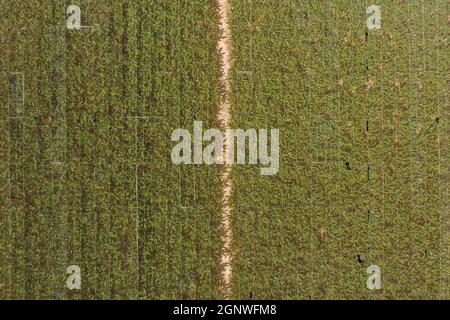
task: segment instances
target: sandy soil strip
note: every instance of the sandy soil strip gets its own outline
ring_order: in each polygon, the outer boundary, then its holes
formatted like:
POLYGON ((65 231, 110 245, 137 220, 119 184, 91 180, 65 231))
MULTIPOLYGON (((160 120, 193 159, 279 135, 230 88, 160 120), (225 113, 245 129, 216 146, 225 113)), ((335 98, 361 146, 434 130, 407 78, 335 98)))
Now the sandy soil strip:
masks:
MULTIPOLYGON (((230 90, 229 73, 232 63, 230 54, 231 48, 231 31, 228 23, 230 7, 228 0, 217 0, 219 15, 219 27, 221 34, 218 44, 218 49, 221 56, 221 75, 220 79, 221 85, 221 96, 218 114, 218 119, 222 126, 222 130, 224 138, 225 146, 223 154, 224 163, 227 150, 227 142, 229 137, 226 135, 226 131, 229 127, 230 119, 230 109, 229 94, 230 90)), ((221 279, 220 288, 223 299, 231 298, 231 289, 232 267, 231 265, 232 257, 231 249, 232 241, 232 233, 230 219, 231 213, 231 209, 229 204, 229 200, 231 196, 232 186, 230 178, 231 168, 231 164, 225 164, 222 169, 221 178, 222 190, 223 194, 221 203, 222 207, 221 218, 222 245, 221 252, 221 279)))

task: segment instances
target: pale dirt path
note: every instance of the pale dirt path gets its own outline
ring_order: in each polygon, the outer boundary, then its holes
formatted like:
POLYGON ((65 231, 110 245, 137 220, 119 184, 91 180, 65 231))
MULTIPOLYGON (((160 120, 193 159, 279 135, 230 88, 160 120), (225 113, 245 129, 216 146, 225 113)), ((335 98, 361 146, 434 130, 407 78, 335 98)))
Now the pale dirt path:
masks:
MULTIPOLYGON (((227 150, 227 145, 228 137, 225 130, 229 128, 230 118, 230 109, 229 94, 230 90, 229 73, 232 64, 230 52, 231 50, 231 31, 228 23, 230 7, 227 0, 217 0, 219 15, 219 27, 221 34, 217 47, 221 57, 221 75, 220 79, 221 87, 221 95, 218 113, 218 119, 222 126, 222 130, 224 138, 224 147, 223 158, 225 163, 225 157, 227 150)), ((221 238, 222 242, 220 266, 221 265, 220 289, 222 297, 226 299, 231 297, 231 289, 232 267, 231 265, 232 257, 231 247, 232 245, 232 234, 230 218, 231 218, 231 209, 229 203, 232 191, 232 186, 230 178, 231 168, 231 164, 226 164, 222 167, 221 179, 222 191, 223 193, 221 203, 221 238)))

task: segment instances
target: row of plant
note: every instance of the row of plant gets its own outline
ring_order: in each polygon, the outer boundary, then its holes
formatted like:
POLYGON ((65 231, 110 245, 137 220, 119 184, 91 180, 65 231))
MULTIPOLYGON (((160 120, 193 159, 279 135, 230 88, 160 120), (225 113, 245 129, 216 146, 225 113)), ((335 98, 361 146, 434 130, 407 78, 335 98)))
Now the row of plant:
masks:
POLYGON ((218 101, 219 58, 215 46, 218 38, 215 1, 141 1, 72 1, 81 8, 81 29, 66 30, 66 1, 9 3, 1 28, 1 69, 1 132, 9 139, 1 140, 1 245, 0 294, 2 298, 66 298, 73 299, 114 298, 214 298, 218 297, 220 190, 218 168, 210 166, 174 166, 169 155, 174 144, 170 139, 172 131, 181 127, 191 129, 194 118, 214 126, 218 101), (8 114, 8 75, 12 70, 25 74, 25 104, 22 118, 12 119, 8 114), (81 290, 68 290, 66 269, 71 264, 81 268, 81 290))
POLYGON ((233 126, 240 128, 280 128, 280 170, 276 176, 263 177, 254 166, 236 166, 233 171, 234 251, 233 285, 235 298, 374 298, 448 298, 448 214, 445 203, 448 174, 447 147, 442 143, 449 126, 441 120, 446 117, 448 60, 445 29, 447 25, 445 0, 428 3, 405 1, 378 1, 382 9, 382 30, 366 30, 366 1, 332 1, 320 3, 313 1, 231 1, 234 56, 232 88, 233 126), (366 286, 367 268, 378 264, 382 273, 382 290, 369 291, 366 286))

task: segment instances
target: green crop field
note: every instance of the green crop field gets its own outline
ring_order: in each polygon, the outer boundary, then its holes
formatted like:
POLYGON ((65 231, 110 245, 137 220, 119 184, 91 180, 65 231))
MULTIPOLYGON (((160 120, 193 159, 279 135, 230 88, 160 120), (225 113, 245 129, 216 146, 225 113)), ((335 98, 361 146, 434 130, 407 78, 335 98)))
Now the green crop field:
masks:
POLYGON ((218 38, 214 3, 210 1, 92 1, 70 2, 81 6, 82 26, 90 26, 79 30, 66 30, 65 1, 2 1, 0 102, 1 106, 1 213, 0 298, 67 298, 71 299, 144 298, 218 298, 219 251, 218 228, 220 191, 218 169, 213 166, 174 166, 170 158, 172 128, 190 127, 196 117, 213 126, 218 98, 219 62, 215 47, 218 38), (70 265, 79 265, 82 272, 82 291, 66 289, 66 267, 70 265), (24 79, 23 92, 16 92, 10 87, 13 79, 24 79), (13 78, 13 73, 20 73, 20 78, 13 78))
POLYGON ((236 166, 233 171, 234 197, 235 263, 233 285, 236 298, 247 298, 251 290, 257 298, 309 299, 364 298, 376 299, 413 298, 449 298, 449 285, 448 136, 448 88, 447 1, 376 1, 382 7, 382 29, 366 31, 366 1, 248 1, 234 0, 232 19, 235 63, 232 84, 233 126, 241 128, 280 128, 280 171, 273 177, 260 176, 253 166, 236 166), (377 264, 382 271, 383 289, 372 291, 366 288, 366 267, 377 264))
POLYGON ((447 40, 450 23, 449 0, 230 0, 229 24, 231 29, 230 128, 280 129, 279 170, 275 175, 262 176, 258 166, 243 163, 231 166, 231 234, 224 233, 223 166, 206 164, 176 165, 170 155, 176 143, 170 138, 175 129, 194 130, 194 121, 203 121, 203 128, 224 128, 218 119, 219 106, 225 94, 220 78, 223 55, 217 48, 220 34, 217 0, 0 0, 0 299, 450 299, 449 125, 449 50, 447 40), (224 237, 231 241, 231 278, 229 290, 224 294, 223 263, 224 237), (366 7, 381 6, 381 28, 368 30, 366 7), (380 267, 382 289, 367 289, 368 266, 380 267), (68 29, 68 6, 80 6, 82 28, 68 29), (81 271, 81 288, 69 288, 67 267, 78 266, 81 271))

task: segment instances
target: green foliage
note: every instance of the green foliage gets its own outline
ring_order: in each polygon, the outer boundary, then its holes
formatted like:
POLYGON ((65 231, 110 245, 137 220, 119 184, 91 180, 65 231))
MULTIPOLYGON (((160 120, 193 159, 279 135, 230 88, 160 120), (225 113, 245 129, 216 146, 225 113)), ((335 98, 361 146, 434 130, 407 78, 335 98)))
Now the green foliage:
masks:
MULTIPOLYGON (((0 218, 0 299, 130 299, 219 298, 219 277, 221 190, 217 166, 174 166, 170 160, 172 130, 179 128, 192 130, 193 120, 202 120, 205 127, 215 127, 219 100, 219 59, 216 49, 218 38, 216 2, 211 0, 72 1, 81 5, 82 30, 66 30, 65 1, 26 0, 2 2, 0 25, 0 218), (66 267, 73 264, 81 266, 81 291, 66 289, 66 267), (21 72, 24 77, 24 100, 11 96, 10 73, 21 72), (22 109, 21 115, 11 114, 11 107, 22 109)), ((280 170, 276 176, 260 176, 258 167, 242 165, 233 167, 233 298, 284 299, 352 299, 449 298, 450 243, 448 199, 449 166, 448 87, 448 1, 382 0, 382 30, 365 31, 367 1, 230 0, 234 67, 232 71, 232 128, 280 128, 280 170), (366 267, 372 264, 381 266, 383 290, 366 290, 366 267)))
POLYGON ((195 118, 213 126, 218 98, 219 61, 215 46, 217 42, 216 9, 213 1, 81 1, 82 30, 66 30, 64 1, 28 1, 10 3, 1 22, 1 81, 0 85, 1 113, 1 162, 1 235, 0 294, 2 298, 57 298, 80 299, 137 298, 218 298, 220 189, 218 168, 204 166, 180 167, 172 164, 170 135, 174 129, 191 126, 195 118), (8 113, 8 72, 21 71, 25 76, 25 111, 22 119, 10 119, 8 113), (66 288, 66 267, 73 264, 81 267, 82 289, 71 291, 66 288))
POLYGON ((449 125, 434 120, 446 118, 448 60, 446 34, 445 0, 429 3, 417 1, 377 1, 382 9, 382 29, 369 31, 366 41, 365 14, 368 1, 231 1, 234 54, 232 90, 233 126, 241 128, 280 128, 280 170, 275 177, 260 177, 256 167, 235 167, 233 172, 234 190, 234 294, 236 298, 248 298, 251 291, 255 298, 316 299, 448 298, 448 208, 444 202, 448 180, 448 147, 442 142, 449 125), (371 292, 366 287, 366 268, 372 264, 380 265, 384 290, 371 292))

